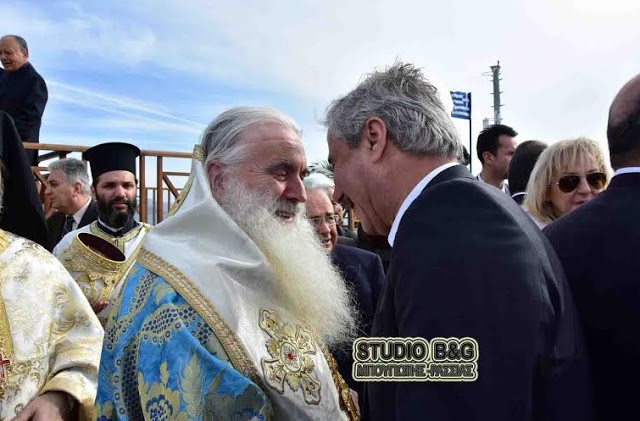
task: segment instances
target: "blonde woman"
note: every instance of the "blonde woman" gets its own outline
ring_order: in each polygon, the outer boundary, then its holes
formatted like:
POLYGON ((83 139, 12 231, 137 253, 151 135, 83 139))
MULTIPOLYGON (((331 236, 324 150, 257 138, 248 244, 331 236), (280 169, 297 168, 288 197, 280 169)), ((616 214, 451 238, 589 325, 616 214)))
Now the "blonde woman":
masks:
POLYGON ((584 138, 578 138, 556 142, 549 146, 540 156, 532 172, 527 188, 527 193, 524 203, 524 207, 539 227, 543 227, 588 201, 604 190, 610 178, 610 172, 603 153, 595 141, 584 138))

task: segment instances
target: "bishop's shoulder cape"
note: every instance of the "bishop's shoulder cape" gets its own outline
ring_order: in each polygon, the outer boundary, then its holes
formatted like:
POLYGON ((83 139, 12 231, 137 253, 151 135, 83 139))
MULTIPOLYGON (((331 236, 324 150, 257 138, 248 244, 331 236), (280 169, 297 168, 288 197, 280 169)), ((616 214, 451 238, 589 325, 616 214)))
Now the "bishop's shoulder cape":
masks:
POLYGON ((272 272, 260 250, 214 201, 203 168, 203 152, 196 147, 191 175, 176 206, 175 213, 150 231, 107 325, 102 357, 97 404, 101 419, 154 419, 162 414, 170 419, 343 420, 356 418, 348 389, 339 374, 332 358, 309 330, 278 304, 272 272))

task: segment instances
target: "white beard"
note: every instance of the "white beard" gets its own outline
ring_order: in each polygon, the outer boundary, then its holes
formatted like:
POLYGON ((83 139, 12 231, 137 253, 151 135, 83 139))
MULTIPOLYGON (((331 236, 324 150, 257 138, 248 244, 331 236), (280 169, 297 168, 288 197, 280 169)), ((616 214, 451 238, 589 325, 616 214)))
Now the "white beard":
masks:
POLYGON ((334 268, 326 251, 319 242, 315 232, 310 224, 303 215, 304 204, 291 201, 275 199, 265 193, 248 191, 237 177, 227 174, 221 187, 224 191, 218 198, 218 202, 225 211, 254 242, 264 254, 276 278, 277 295, 281 305, 313 331, 330 347, 334 347, 346 344, 354 338, 356 330, 356 313, 352 296, 339 272, 334 268), (294 220, 286 222, 276 214, 277 210, 295 214, 294 220))

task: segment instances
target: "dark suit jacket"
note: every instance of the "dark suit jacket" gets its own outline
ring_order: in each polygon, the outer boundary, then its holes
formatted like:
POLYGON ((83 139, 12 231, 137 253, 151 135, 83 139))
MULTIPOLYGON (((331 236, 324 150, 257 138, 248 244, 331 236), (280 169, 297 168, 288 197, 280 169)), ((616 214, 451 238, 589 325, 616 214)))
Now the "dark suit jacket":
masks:
MULTIPOLYGON (((358 336, 369 336, 372 320, 384 283, 384 274, 381 260, 376 254, 353 247, 336 244, 331 253, 332 262, 340 271, 349 287, 355 294, 356 306, 360 319, 358 336)), ((351 373, 353 360, 351 346, 346 349, 334 352, 340 373, 351 388, 357 391, 362 398, 362 383, 353 381, 351 373)))
MULTIPOLYGON (((61 212, 56 212, 47 219, 47 225, 51 246, 55 247, 62 238, 62 233, 67 215, 61 212)), ((92 198, 90 203, 85 212, 77 228, 85 226, 98 219, 98 209, 96 200, 92 198)))
POLYGON ((455 166, 444 171, 432 180, 407 210, 402 219, 396 236, 384 291, 373 322, 371 337, 422 337, 429 340, 435 337, 472 337, 479 343, 478 376, 476 382, 368 382, 365 387, 367 416, 372 420, 404 420, 423 419, 446 420, 584 420, 590 417, 589 380, 577 314, 559 262, 549 243, 531 220, 509 196, 491 186, 476 181, 464 166, 455 166))
MULTIPOLYGON (((14 72, 6 72, 0 69, 0 109, 8 113, 13 118, 22 141, 38 143, 42 116, 48 99, 48 93, 46 84, 44 80, 28 61, 21 68, 14 72)), ((28 155, 31 166, 36 164, 34 160, 37 155, 37 151, 29 151, 28 155)))
POLYGON ((575 297, 576 305, 582 321, 593 374, 598 419, 605 420, 624 419, 637 412, 637 405, 640 389, 636 381, 640 375, 640 333, 640 173, 616 175, 607 189, 592 200, 562 217, 544 229, 561 260, 575 297))
POLYGON ((526 196, 526 194, 520 194, 512 198, 518 205, 522 205, 526 196))
POLYGON ((33 241, 50 250, 42 205, 37 192, 33 174, 29 165, 25 151, 12 119, 8 114, 0 111, 0 157, 5 168, 2 173, 2 180, 4 187, 4 191, 0 216, 0 228, 33 241))

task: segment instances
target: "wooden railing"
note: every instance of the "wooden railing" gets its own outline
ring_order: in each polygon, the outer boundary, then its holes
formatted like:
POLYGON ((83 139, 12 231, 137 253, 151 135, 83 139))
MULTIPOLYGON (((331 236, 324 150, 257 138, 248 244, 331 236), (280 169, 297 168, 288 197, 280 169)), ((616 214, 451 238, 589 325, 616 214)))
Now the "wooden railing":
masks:
MULTIPOLYGON (((152 205, 153 225, 163 221, 165 205, 167 209, 171 208, 172 200, 177 199, 181 189, 175 186, 169 177, 188 177, 189 172, 163 171, 164 158, 192 159, 192 153, 167 151, 141 150, 138 168, 139 205, 138 210, 140 221, 149 223, 149 216, 148 197, 153 198, 152 205), (156 187, 148 187, 146 177, 146 158, 156 158, 156 187), (168 195, 165 203, 164 193, 168 195)), ((28 150, 46 151, 38 156, 39 163, 55 158, 59 159, 66 158, 68 154, 76 152, 82 153, 91 147, 83 146, 52 144, 37 144, 25 142, 24 147, 28 150)), ((44 173, 48 172, 48 167, 39 165, 32 168, 38 187, 40 198, 44 206, 45 214, 49 212, 50 204, 45 194, 46 180, 44 173)), ((356 216, 350 208, 347 218, 347 227, 353 231, 356 227, 356 216)), ((190 169, 190 163, 185 164, 190 169)))
MULTIPOLYGON (((138 161, 139 213, 140 221, 149 222, 148 198, 150 193, 153 198, 153 209, 154 215, 153 222, 157 224, 163 220, 165 206, 164 193, 167 193, 167 209, 171 206, 172 196, 174 201, 178 196, 181 188, 176 188, 170 177, 187 177, 190 172, 163 171, 164 158, 192 159, 192 154, 183 152, 147 150, 142 150, 138 161), (156 159, 156 187, 147 187, 146 170, 146 158, 156 159)), ((63 145, 57 144, 37 144, 25 142, 24 147, 28 150, 46 151, 38 156, 39 163, 55 158, 62 159, 75 152, 82 153, 91 147, 89 146, 63 145)), ((32 168, 46 214, 51 206, 45 194, 46 179, 44 174, 49 171, 46 166, 39 165, 32 168)), ((191 168, 188 162, 185 167, 191 168)))

